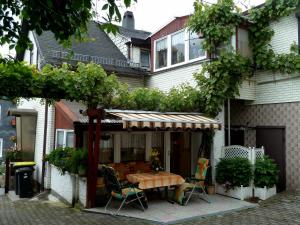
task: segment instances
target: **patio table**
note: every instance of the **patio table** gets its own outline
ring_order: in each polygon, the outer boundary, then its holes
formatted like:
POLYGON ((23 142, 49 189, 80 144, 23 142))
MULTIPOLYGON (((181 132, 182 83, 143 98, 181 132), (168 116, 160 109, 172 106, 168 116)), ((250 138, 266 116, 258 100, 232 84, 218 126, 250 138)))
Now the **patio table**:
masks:
POLYGON ((176 185, 180 185, 184 183, 186 181, 179 175, 168 172, 159 172, 157 173, 144 173, 128 174, 127 176, 127 180, 131 183, 137 184, 138 182, 138 187, 143 190, 148 189, 162 187, 166 187, 176 185))

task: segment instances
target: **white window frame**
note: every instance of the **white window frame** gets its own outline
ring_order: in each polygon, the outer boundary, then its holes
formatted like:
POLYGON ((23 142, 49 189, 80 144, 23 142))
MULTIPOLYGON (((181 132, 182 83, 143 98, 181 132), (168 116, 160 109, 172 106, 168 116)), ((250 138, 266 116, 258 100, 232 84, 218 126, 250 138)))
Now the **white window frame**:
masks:
POLYGON ((0 138, 0 158, 4 157, 3 156, 3 138, 0 138))
MULTIPOLYGON (((63 146, 61 147, 65 148, 66 146, 67 133, 72 133, 70 132, 74 133, 74 137, 75 135, 74 130, 68 129, 56 129, 55 142, 55 148, 57 148, 57 144, 58 144, 57 142, 58 132, 62 132, 64 133, 63 138, 63 146)), ((73 146, 74 144, 74 139, 73 141, 73 146)))
POLYGON ((207 58, 207 51, 205 51, 205 55, 203 56, 198 57, 194 59, 189 60, 189 33, 188 29, 184 28, 185 29, 182 29, 162 37, 158 39, 154 40, 154 46, 153 65, 153 71, 156 72, 161 71, 172 68, 187 64, 193 62, 205 59, 207 58), (183 62, 172 65, 171 64, 171 49, 172 45, 171 41, 171 37, 176 34, 181 32, 184 32, 184 37, 185 37, 184 41, 185 45, 185 52, 184 50, 185 55, 185 59, 183 62), (156 42, 157 42, 166 38, 167 40, 167 66, 165 67, 160 68, 156 68, 156 42))

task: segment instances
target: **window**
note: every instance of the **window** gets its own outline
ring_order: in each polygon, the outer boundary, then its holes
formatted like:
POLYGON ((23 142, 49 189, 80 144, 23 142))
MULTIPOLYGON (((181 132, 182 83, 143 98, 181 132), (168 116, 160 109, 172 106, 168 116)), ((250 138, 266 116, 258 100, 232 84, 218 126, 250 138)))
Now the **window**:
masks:
POLYGON ((167 66, 167 40, 166 38, 162 40, 156 42, 156 69, 162 68, 167 66))
POLYGON ((145 134, 137 134, 125 133, 121 135, 121 161, 144 161, 145 159, 145 154, 146 138, 145 134))
POLYGON ((3 138, 0 138, 0 159, 3 155, 3 138))
POLYGON ((140 57, 140 59, 141 67, 148 68, 150 67, 150 62, 149 64, 150 59, 150 55, 149 51, 141 50, 140 57))
POLYGON ((189 58, 190 60, 195 59, 200 57, 205 56, 205 52, 202 46, 202 42, 203 40, 199 38, 198 34, 193 32, 190 32, 189 35, 189 58))
POLYGON ((101 139, 100 142, 99 162, 100 163, 112 163, 114 160, 114 139, 113 135, 110 135, 110 138, 106 140, 101 139))
POLYGON ((74 132, 73 130, 57 129, 56 132, 56 148, 65 147, 74 147, 74 132))
POLYGON ((184 31, 183 31, 181 32, 180 32, 171 36, 171 63, 172 65, 182 62, 186 61, 185 60, 185 53, 184 55, 185 48, 184 35, 184 31))

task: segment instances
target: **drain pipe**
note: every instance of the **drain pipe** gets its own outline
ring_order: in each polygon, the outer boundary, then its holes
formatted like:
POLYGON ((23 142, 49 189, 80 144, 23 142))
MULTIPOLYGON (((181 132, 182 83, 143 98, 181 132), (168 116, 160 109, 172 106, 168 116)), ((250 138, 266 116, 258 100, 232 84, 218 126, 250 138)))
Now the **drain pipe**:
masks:
POLYGON ((46 150, 47 134, 48 115, 48 103, 49 105, 48 99, 46 99, 45 104, 45 111, 44 130, 43 144, 42 161, 42 174, 41 187, 41 191, 43 191, 45 190, 45 186, 44 182, 45 178, 45 160, 46 150))
POLYGON ((230 118, 231 114, 230 116, 230 100, 229 98, 227 103, 228 107, 228 146, 232 145, 231 144, 231 125, 230 122, 231 124, 230 118))

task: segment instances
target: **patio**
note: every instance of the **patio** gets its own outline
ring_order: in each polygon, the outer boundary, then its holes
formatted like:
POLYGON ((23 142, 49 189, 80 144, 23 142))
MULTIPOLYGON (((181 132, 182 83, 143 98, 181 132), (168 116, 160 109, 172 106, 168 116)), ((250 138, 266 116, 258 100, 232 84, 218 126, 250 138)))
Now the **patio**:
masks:
MULTIPOLYGON (((212 203, 208 203, 196 197, 191 198, 187 206, 182 206, 178 204, 172 204, 164 200, 153 198, 148 197, 148 201, 149 203, 147 211, 142 212, 138 204, 130 204, 123 207, 118 216, 122 216, 141 219, 159 223, 173 223, 178 222, 182 220, 188 220, 193 218, 211 216, 211 215, 220 214, 231 211, 244 209, 247 208, 256 207, 258 204, 253 204, 248 202, 226 197, 221 195, 209 195, 209 199, 212 203)), ((83 211, 90 212, 108 214, 112 213, 109 211, 105 212, 104 207, 99 207, 97 208, 86 209, 83 211)), ((120 202, 115 200, 112 205, 110 209, 115 210, 120 203, 120 202)))

